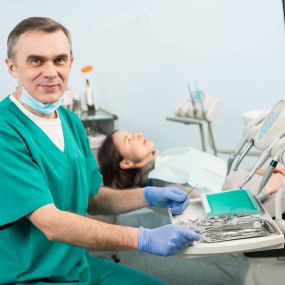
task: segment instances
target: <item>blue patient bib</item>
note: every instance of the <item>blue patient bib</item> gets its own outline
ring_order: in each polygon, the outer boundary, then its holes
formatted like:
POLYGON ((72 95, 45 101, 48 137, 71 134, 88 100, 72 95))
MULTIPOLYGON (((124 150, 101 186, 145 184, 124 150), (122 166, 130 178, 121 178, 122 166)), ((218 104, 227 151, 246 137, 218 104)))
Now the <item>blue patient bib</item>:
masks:
POLYGON ((216 192, 221 191, 226 175, 226 161, 207 153, 188 147, 181 148, 177 148, 168 150, 163 152, 157 156, 154 169, 149 174, 149 179, 157 179, 173 183, 186 184, 193 187, 197 185, 197 188, 202 190, 205 192, 216 192))

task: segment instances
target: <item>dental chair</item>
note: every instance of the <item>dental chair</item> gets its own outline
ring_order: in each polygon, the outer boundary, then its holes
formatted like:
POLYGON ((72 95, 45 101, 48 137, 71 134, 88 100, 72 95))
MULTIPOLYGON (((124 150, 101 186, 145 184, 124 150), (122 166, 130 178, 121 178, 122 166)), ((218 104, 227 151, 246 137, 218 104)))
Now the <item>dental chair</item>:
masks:
MULTIPOLYGON (((244 285, 283 285, 285 282, 285 248, 280 249, 253 252, 245 253, 244 254, 249 262, 249 268, 246 276, 244 285)), ((284 214, 282 217, 282 197, 285 192, 285 186, 278 191, 276 195, 275 204, 275 221, 283 233, 285 232, 285 225, 284 214)))

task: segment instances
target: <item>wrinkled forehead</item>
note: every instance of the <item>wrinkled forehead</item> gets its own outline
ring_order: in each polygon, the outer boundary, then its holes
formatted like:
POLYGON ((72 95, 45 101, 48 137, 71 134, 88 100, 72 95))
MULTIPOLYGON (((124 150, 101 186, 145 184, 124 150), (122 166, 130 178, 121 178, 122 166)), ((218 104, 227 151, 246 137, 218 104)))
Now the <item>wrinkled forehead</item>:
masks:
POLYGON ((16 57, 20 52, 22 56, 23 55, 28 55, 32 54, 36 55, 51 56, 61 54, 66 54, 71 55, 71 49, 69 41, 63 31, 59 30, 50 33, 41 31, 29 31, 21 35, 17 41, 13 49, 16 57))

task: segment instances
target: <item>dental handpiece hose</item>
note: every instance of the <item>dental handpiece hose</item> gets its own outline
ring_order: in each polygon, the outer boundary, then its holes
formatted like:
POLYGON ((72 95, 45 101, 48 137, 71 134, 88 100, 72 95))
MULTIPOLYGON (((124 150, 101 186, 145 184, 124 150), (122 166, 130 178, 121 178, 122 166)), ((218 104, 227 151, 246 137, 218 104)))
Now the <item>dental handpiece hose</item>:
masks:
POLYGON ((243 183, 240 186, 241 190, 247 182, 249 182, 255 173, 265 162, 270 156, 270 153, 271 147, 269 147, 262 153, 259 159, 251 171, 245 179, 243 183))
POLYGON ((234 151, 228 159, 227 166, 227 174, 228 176, 231 170, 232 166, 232 165, 237 155, 234 151))
POLYGON ((249 141, 254 138, 259 129, 259 125, 263 119, 263 117, 261 118, 262 117, 259 118, 254 120, 254 122, 248 124, 247 128, 246 126, 246 131, 243 137, 231 155, 228 159, 227 168, 227 175, 230 173, 232 166, 233 163, 236 158, 242 150, 248 141, 249 141))
POLYGON ((275 169, 278 164, 277 158, 274 158, 271 162, 265 174, 262 179, 262 181, 261 181, 256 195, 258 195, 266 185, 271 176, 275 169))
POLYGON ((243 148, 247 141, 247 136, 244 136, 244 137, 240 142, 236 148, 232 153, 230 157, 228 158, 227 169, 227 176, 230 172, 232 167, 232 165, 237 156, 243 148))
POLYGON ((237 162, 234 168, 234 171, 237 171, 240 164, 246 155, 250 150, 254 144, 254 140, 252 138, 251 140, 248 144, 248 145, 245 150, 242 154, 238 161, 237 162))

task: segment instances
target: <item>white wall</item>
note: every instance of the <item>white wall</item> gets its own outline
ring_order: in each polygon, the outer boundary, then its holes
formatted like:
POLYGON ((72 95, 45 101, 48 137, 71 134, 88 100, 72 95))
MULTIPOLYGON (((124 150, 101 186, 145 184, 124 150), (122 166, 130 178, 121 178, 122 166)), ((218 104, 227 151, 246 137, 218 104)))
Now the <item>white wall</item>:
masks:
POLYGON ((100 106, 119 116, 119 127, 133 131, 139 130, 154 140, 160 149, 186 144, 198 145, 198 131, 193 127, 167 122, 164 117, 173 114, 176 104, 187 96, 186 81, 197 79, 200 87, 211 95, 219 97, 223 102, 214 127, 219 147, 233 148, 241 136, 242 128, 241 114, 246 110, 258 108, 269 108, 280 98, 285 95, 285 44, 283 16, 281 0, 120 0, 80 0, 51 0, 47 1, 27 0, 0 1, 0 79, 0 99, 5 97, 16 84, 9 76, 4 63, 6 52, 6 40, 9 32, 22 19, 31 16, 48 16, 66 25, 70 30, 73 37, 75 60, 69 86, 82 93, 84 88, 84 81, 79 68, 90 63, 95 67, 92 80, 96 100, 100 106))

